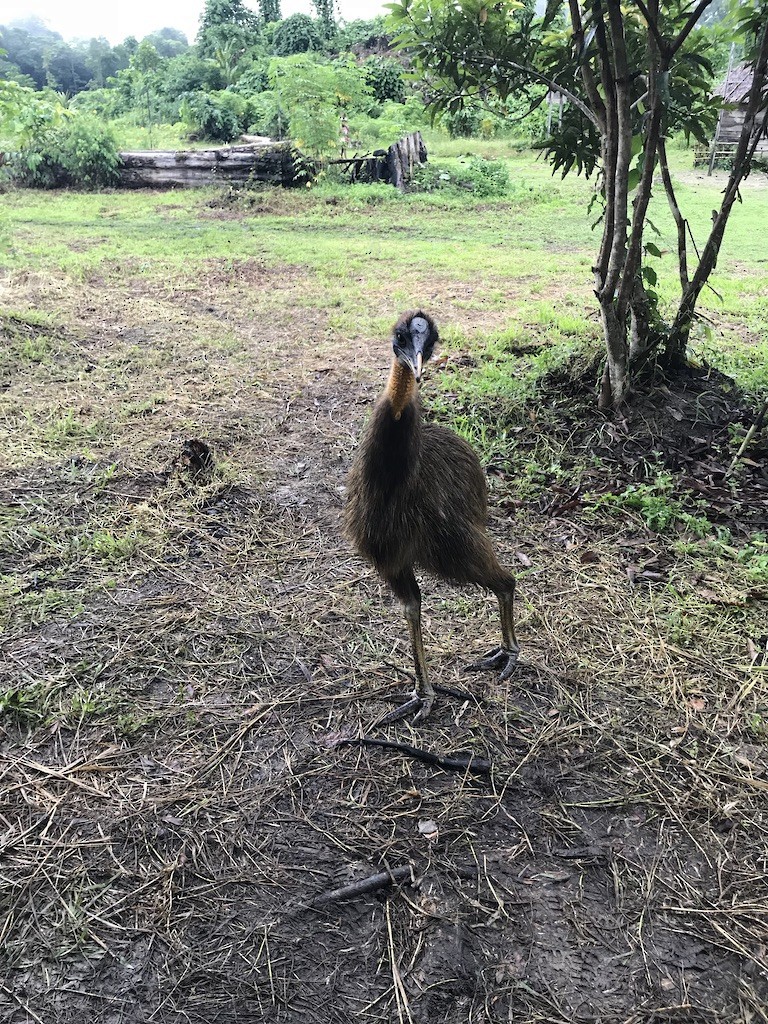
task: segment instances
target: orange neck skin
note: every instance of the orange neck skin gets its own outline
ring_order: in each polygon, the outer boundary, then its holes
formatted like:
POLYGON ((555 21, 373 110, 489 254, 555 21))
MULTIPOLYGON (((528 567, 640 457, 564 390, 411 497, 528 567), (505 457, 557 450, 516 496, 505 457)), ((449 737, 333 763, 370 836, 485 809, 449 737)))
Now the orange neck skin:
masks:
POLYGON ((385 393, 390 402, 395 420, 399 420, 404 410, 416 397, 418 390, 414 376, 411 370, 400 363, 396 358, 393 362, 385 393))

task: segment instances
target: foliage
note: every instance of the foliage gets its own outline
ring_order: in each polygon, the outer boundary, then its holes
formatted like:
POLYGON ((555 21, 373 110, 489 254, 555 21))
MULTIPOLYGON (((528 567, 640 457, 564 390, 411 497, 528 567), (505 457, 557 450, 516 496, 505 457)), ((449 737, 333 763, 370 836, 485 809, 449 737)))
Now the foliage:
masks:
POLYGON ((368 50, 378 47, 387 46, 389 41, 385 20, 382 16, 369 20, 355 20, 345 23, 342 27, 338 28, 333 43, 334 47, 337 52, 351 51, 356 52, 368 50))
POLYGON ((277 93, 271 90, 267 90, 251 98, 250 103, 251 114, 248 131, 254 134, 264 135, 279 140, 288 137, 290 133, 290 122, 286 110, 282 107, 277 93))
POLYGON ((0 79, 0 133, 11 140, 14 149, 19 150, 35 144, 60 125, 66 117, 71 116, 59 96, 51 92, 38 92, 17 82, 0 79))
POLYGON ((323 61, 312 55, 300 55, 272 60, 269 71, 272 86, 291 121, 292 136, 298 147, 307 150, 312 156, 323 156, 339 147, 341 114, 350 115, 370 107, 371 92, 363 70, 351 59, 338 59, 332 62, 323 61))
POLYGON ((277 56, 282 57, 305 53, 312 50, 317 51, 322 50, 323 40, 323 34, 315 21, 305 14, 295 14, 281 22, 276 29, 274 37, 274 51, 277 56))
POLYGON ((222 39, 238 36, 247 47, 258 39, 258 19, 254 12, 248 9, 241 0, 206 0, 206 4, 200 20, 200 26, 197 38, 198 52, 202 57, 214 57, 217 47, 221 45, 222 39))
POLYGON ((277 22, 281 21, 281 15, 280 0, 259 0, 259 11, 262 19, 265 24, 277 22))
POLYGON ((214 59, 201 57, 193 50, 189 50, 181 55, 169 60, 164 69, 162 79, 159 83, 160 90, 169 100, 173 100, 185 93, 195 91, 208 91, 220 89, 224 84, 220 67, 214 59))
POLYGON ((254 61, 239 74, 233 86, 233 90, 245 96, 255 96, 269 89, 269 59, 261 58, 254 61))
POLYGON ((510 178, 508 169, 502 161, 487 160, 481 157, 471 157, 467 162, 460 161, 458 167, 436 162, 429 162, 416 168, 411 189, 416 192, 428 192, 443 191, 471 193, 478 198, 491 198, 505 196, 510 190, 510 178))
POLYGON ((84 113, 93 114, 103 120, 113 120, 123 115, 129 108, 124 96, 120 91, 114 88, 87 89, 73 97, 69 104, 69 109, 84 113))
POLYGON ((355 138, 360 140, 362 146, 366 148, 375 148, 381 145, 388 146, 401 137, 411 132, 425 129, 429 122, 421 99, 417 96, 411 96, 403 103, 388 101, 379 106, 373 105, 366 114, 359 113, 354 120, 355 138))
POLYGON ((230 142, 243 133, 250 123, 253 113, 250 103, 245 97, 228 90, 209 93, 199 92, 188 94, 181 105, 182 118, 199 137, 215 141, 230 142))
POLYGON ((405 102, 405 89, 402 65, 395 59, 375 55, 367 60, 364 65, 366 79, 375 99, 381 103, 390 100, 397 102, 405 102))
POLYGON ((14 153, 11 166, 14 179, 19 183, 31 187, 47 188, 63 185, 78 188, 95 188, 115 184, 120 160, 114 135, 110 128, 91 114, 79 113, 57 123, 50 124, 47 130, 39 132, 14 153))

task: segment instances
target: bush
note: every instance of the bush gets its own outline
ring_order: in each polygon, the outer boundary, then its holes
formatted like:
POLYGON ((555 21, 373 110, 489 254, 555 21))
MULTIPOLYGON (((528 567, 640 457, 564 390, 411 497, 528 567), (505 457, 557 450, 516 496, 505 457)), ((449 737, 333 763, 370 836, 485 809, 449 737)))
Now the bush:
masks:
POLYGON ((18 151, 12 159, 12 176, 18 183, 30 187, 49 188, 59 186, 66 186, 92 189, 116 184, 118 177, 119 158, 116 141, 111 129, 91 114, 77 114, 18 151))
POLYGON ((289 135, 289 119, 287 114, 280 104, 275 92, 268 90, 255 96, 250 100, 251 118, 248 127, 248 132, 252 134, 264 135, 274 139, 283 139, 289 135))
POLYGON ((192 131, 200 137, 215 141, 230 142, 242 134, 249 124, 253 115, 251 102, 244 97, 228 90, 208 93, 198 92, 187 94, 181 106, 181 115, 192 131))
POLYGON ((262 59, 253 62, 241 73, 232 88, 233 91, 247 97, 251 97, 261 94, 269 89, 268 60, 262 59))
POLYGON ((479 198, 493 198, 507 195, 510 188, 510 181, 508 169, 502 161, 487 160, 481 157, 471 157, 467 164, 460 163, 458 167, 433 162, 422 165, 415 169, 411 190, 418 192, 434 192, 440 190, 471 193, 479 198))
POLYGON ((305 14, 294 14, 280 23, 275 31, 274 38, 274 51, 277 56, 288 56, 304 53, 311 50, 318 51, 322 50, 324 37, 322 30, 314 20, 305 14))
POLYGON ((374 98, 381 104, 389 100, 401 103, 405 101, 405 88, 403 78, 403 69, 399 61, 375 55, 365 62, 364 67, 367 82, 373 93, 374 98))

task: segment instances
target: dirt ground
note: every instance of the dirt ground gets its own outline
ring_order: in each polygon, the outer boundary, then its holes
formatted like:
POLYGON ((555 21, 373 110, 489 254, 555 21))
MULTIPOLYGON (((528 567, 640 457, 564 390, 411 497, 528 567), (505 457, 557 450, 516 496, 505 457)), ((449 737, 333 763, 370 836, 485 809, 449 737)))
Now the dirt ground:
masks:
MULTIPOLYGON (((256 323, 247 317, 247 289, 300 287, 288 274, 260 284, 258 267, 233 290, 214 263, 207 278, 185 294, 140 282, 110 296, 98 280, 85 284, 70 311, 71 331, 49 338, 49 362, 4 381, 5 419, 43 423, 51 388, 68 395, 86 434, 78 455, 74 431, 46 455, 15 450, 0 484, 15 524, 1 567, 27 588, 3 638, 0 677, 8 695, 2 723, 0 821, 0 1008, 7 1024, 90 1022, 503 1022, 551 1024, 768 1021, 768 893, 766 701, 759 650, 766 640, 765 594, 695 573, 673 545, 634 516, 590 516, 567 480, 544 501, 523 502, 515 491, 515 465, 491 467, 492 532, 504 562, 520 570, 520 666, 510 683, 463 673, 463 665, 497 641, 496 609, 490 596, 424 581, 427 655, 441 693, 430 722, 375 725, 410 690, 410 654, 401 615, 376 577, 347 547, 339 531, 345 473, 367 409, 383 383, 389 356, 385 337, 342 337, 320 308, 256 323), (392 749, 335 745, 361 734, 405 742, 440 755, 466 751, 491 763, 490 772, 445 771, 392 749), (185 315, 231 328, 242 356, 184 346, 185 315), (120 564, 77 539, 99 522, 140 541, 120 564), (195 436, 210 444, 217 468, 194 474, 181 456, 183 442, 195 436), (396 872, 395 881, 340 899, 329 893, 382 872, 396 872), (113 420, 105 412, 116 399, 136 411, 113 420), (67 547, 49 540, 64 523, 67 547)), ((637 475, 644 453, 626 446, 626 423, 594 420, 589 440, 600 463, 589 486, 606 492, 637 475)), ((682 435, 706 436, 711 410, 696 379, 674 394, 682 435)), ((762 501, 761 455, 753 453, 750 508, 762 501)), ((564 413, 560 449, 575 430, 564 413)), ((562 387, 540 399, 552 411, 562 387)), ((426 403, 439 369, 423 383, 426 403)))

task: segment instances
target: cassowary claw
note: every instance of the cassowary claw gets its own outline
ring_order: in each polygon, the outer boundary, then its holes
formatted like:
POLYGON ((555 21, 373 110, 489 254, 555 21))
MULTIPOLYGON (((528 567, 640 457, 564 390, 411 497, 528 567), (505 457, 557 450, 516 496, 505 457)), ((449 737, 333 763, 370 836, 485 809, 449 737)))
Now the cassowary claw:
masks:
POLYGON ((479 660, 465 667, 466 672, 501 670, 499 677, 500 681, 505 681, 511 677, 517 664, 519 652, 519 648, 506 649, 499 647, 490 652, 479 660))

